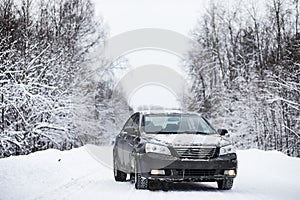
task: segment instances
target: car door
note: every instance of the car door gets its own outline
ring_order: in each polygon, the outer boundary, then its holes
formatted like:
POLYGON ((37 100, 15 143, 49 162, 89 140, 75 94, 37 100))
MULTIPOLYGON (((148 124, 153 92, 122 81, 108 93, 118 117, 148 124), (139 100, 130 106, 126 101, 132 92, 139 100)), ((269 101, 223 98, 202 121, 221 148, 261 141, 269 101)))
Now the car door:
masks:
POLYGON ((136 142, 136 138, 137 138, 139 134, 138 130, 139 124, 139 114, 137 113, 133 116, 132 121, 132 123, 130 127, 131 128, 136 131, 127 132, 126 137, 124 143, 124 162, 127 174, 128 173, 130 173, 132 162, 132 153, 134 149, 134 146, 136 142))
POLYGON ((124 156, 125 155, 127 154, 125 153, 126 149, 125 146, 127 146, 126 144, 128 135, 125 131, 126 128, 131 127, 133 123, 133 119, 134 115, 132 115, 127 121, 124 126, 120 133, 117 137, 116 140, 116 144, 115 144, 117 148, 116 147, 116 152, 117 152, 115 156, 117 156, 118 160, 119 166, 120 167, 122 171, 126 171, 126 167, 124 156))

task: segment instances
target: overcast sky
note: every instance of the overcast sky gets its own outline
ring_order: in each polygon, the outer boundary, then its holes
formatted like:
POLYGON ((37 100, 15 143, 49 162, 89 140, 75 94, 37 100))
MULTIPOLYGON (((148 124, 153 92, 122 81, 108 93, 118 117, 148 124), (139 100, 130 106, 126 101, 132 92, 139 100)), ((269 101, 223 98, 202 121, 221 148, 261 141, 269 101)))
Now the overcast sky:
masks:
MULTIPOLYGON (((155 28, 166 29, 180 33, 186 36, 190 35, 191 30, 195 27, 197 20, 204 12, 209 3, 209 0, 94 0, 96 7, 96 11, 97 15, 101 15, 108 26, 110 37, 113 37, 125 32, 143 28, 155 28)), ((154 85, 137 86, 140 89, 135 91, 135 93, 130 95, 129 102, 133 107, 137 107, 142 104, 158 104, 164 106, 169 106, 173 107, 179 105, 178 97, 174 96, 175 91, 167 91, 168 86, 164 87, 160 87, 154 83, 154 85)), ((161 51, 155 51, 143 50, 126 55, 133 68, 137 68, 141 66, 152 64, 158 64, 167 66, 180 73, 184 73, 179 63, 179 58, 161 51)), ((132 77, 132 81, 139 78, 135 77, 132 77)), ((141 76, 147 76, 147 73, 141 76)), ((168 79, 173 77, 164 77, 168 79)))
POLYGON ((197 18, 202 14, 205 8, 209 4, 209 0, 95 0, 96 12, 101 14, 110 27, 110 32, 111 36, 127 31, 142 28, 158 28, 169 29, 187 35, 196 23, 197 18))

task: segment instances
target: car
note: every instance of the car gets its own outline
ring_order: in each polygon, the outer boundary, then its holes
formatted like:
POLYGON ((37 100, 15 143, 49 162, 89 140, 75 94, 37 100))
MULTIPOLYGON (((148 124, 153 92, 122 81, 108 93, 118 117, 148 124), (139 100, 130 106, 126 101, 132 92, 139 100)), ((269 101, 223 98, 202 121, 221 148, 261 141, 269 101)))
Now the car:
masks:
POLYGON ((215 130, 211 125, 201 114, 185 112, 171 112, 164 111, 160 112, 137 112, 130 116, 121 131, 116 137, 113 149, 113 165, 115 181, 123 182, 129 180, 134 183, 136 189, 157 189, 168 190, 171 182, 217 182, 218 189, 223 190, 228 190, 232 188, 234 179, 237 174, 237 157, 235 148, 227 138, 228 131, 224 129, 215 130))

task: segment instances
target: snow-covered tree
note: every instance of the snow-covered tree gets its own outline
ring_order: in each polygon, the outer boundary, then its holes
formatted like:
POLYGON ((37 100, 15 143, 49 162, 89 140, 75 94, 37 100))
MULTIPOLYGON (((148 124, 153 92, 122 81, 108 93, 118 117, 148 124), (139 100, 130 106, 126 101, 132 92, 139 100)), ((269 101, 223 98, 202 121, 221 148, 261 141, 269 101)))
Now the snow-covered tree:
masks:
POLYGON ((200 20, 193 32, 193 37, 195 44, 187 59, 187 67, 193 82, 194 99, 191 103, 191 109, 204 113, 210 117, 220 126, 227 128, 232 132, 232 140, 241 148, 257 147, 263 149, 276 149, 295 156, 300 156, 299 118, 300 110, 299 92, 300 88, 299 81, 300 72, 299 61, 299 37, 298 26, 299 8, 298 1, 291 0, 287 1, 279 0, 271 0, 262 8, 245 1, 236 1, 229 9, 222 3, 213 1, 207 12, 200 20))
POLYGON ((18 154, 25 154, 35 151, 50 148, 68 149, 82 144, 80 137, 81 132, 74 122, 74 107, 78 105, 74 104, 74 96, 77 90, 78 83, 82 81, 81 76, 87 69, 87 64, 91 58, 90 53, 99 45, 103 43, 106 37, 106 30, 105 25, 101 19, 97 19, 94 15, 94 7, 90 0, 79 0, 39 1, 25 0, 19 1, 5 0, 0 2, 0 102, 1 117, 0 122, 0 157, 18 154))

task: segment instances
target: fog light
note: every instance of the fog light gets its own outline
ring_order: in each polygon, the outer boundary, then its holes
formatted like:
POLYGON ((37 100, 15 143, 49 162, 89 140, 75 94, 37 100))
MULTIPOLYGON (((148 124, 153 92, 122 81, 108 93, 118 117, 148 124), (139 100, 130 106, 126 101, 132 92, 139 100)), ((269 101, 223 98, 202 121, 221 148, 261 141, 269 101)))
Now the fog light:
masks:
POLYGON ((235 171, 233 170, 225 170, 224 173, 224 175, 233 176, 235 176, 235 171))
POLYGON ((152 174, 150 175, 165 175, 165 170, 152 169, 150 173, 152 174))

